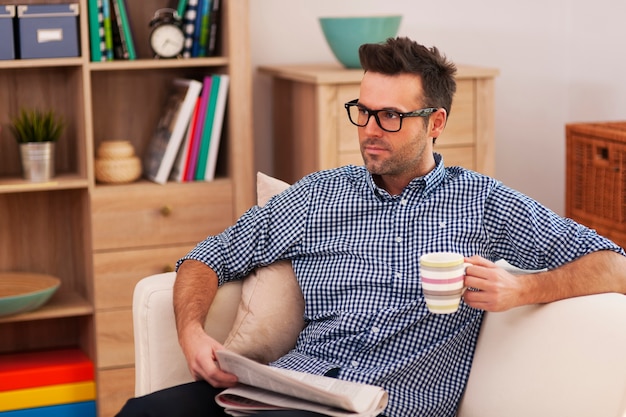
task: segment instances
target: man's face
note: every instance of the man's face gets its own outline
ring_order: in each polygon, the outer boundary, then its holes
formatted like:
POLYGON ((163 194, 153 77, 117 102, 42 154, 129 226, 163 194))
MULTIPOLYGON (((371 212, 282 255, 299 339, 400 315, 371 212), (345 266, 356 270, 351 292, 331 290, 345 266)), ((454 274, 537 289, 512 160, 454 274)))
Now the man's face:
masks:
MULTIPOLYGON (((434 132, 432 119, 441 119, 440 110, 428 119, 421 117, 408 117, 403 119, 400 131, 396 132, 388 132, 379 127, 373 115, 365 127, 358 127, 358 133, 361 153, 366 167, 371 174, 383 177, 390 177, 407 183, 412 179, 425 174, 434 168, 435 164, 432 152, 432 138, 434 132)), ((402 113, 414 111, 426 107, 422 101, 423 93, 421 78, 415 75, 403 74, 391 76, 373 72, 366 72, 361 83, 360 90, 359 104, 371 110, 388 109, 402 113)))

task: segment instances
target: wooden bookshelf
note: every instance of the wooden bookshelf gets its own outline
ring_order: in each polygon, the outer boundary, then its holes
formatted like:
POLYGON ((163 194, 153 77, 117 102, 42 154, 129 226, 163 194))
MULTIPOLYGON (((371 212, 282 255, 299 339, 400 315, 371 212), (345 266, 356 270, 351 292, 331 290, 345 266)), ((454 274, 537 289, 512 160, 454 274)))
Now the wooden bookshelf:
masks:
MULTIPOLYGON (((81 56, 74 58, 39 59, 0 61, 0 191, 0 271, 25 271, 51 274, 63 280, 59 292, 45 305, 36 311, 0 318, 0 354, 68 346, 80 347, 97 366, 98 408, 100 417, 112 416, 134 392, 134 360, 131 303, 134 284, 142 277, 168 269, 200 239, 225 227, 254 203, 251 70, 249 53, 248 0, 230 0, 222 3, 219 57, 165 60, 152 59, 148 46, 149 22, 155 10, 164 7, 176 7, 176 0, 127 1, 138 58, 132 61, 90 62, 87 0, 78 0, 80 13, 78 19, 81 56), (177 77, 200 78, 209 73, 230 74, 229 95, 215 181, 158 185, 145 180, 123 185, 104 185, 96 182, 94 172, 95 151, 101 142, 108 140, 129 140, 138 155, 142 155, 152 134, 171 80, 177 77), (31 183, 22 179, 18 145, 4 126, 24 106, 52 107, 65 118, 67 127, 56 148, 56 176, 46 183, 31 183)), ((66 0, 6 0, 5 4, 61 4, 66 0)))

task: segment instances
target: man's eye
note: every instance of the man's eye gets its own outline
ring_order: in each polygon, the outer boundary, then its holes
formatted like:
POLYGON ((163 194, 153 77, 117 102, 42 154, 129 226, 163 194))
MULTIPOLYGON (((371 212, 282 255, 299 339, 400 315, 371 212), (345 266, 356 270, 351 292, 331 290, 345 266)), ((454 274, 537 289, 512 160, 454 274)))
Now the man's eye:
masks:
POLYGON ((365 116, 369 114, 367 109, 360 107, 358 107, 358 111, 360 115, 365 116))
POLYGON ((382 119, 391 120, 396 119, 400 116, 399 115, 397 112, 393 111, 382 111, 380 112, 379 113, 379 118, 384 118, 382 119))

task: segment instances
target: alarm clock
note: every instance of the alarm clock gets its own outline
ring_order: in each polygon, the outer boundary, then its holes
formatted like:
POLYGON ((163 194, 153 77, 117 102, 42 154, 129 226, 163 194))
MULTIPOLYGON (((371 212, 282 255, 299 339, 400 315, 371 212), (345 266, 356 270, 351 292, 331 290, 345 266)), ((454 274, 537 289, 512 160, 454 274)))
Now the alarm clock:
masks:
POLYGON ((173 58, 180 57, 183 51, 185 36, 182 22, 175 9, 164 8, 156 11, 153 18, 150 23, 151 30, 149 37, 150 47, 154 54, 155 58, 173 58))

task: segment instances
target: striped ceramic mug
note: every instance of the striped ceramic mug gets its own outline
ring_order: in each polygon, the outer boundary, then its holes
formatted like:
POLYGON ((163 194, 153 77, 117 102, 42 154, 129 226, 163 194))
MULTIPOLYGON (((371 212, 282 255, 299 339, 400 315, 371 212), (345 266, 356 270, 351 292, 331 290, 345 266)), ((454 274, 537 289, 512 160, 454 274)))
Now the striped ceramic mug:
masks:
POLYGON ((446 252, 436 252, 422 255, 420 258, 420 272, 422 283, 423 292, 427 306, 432 313, 439 314, 447 314, 456 312, 459 306, 461 297, 464 291, 465 268, 471 264, 464 262, 464 256, 458 253, 446 252))

